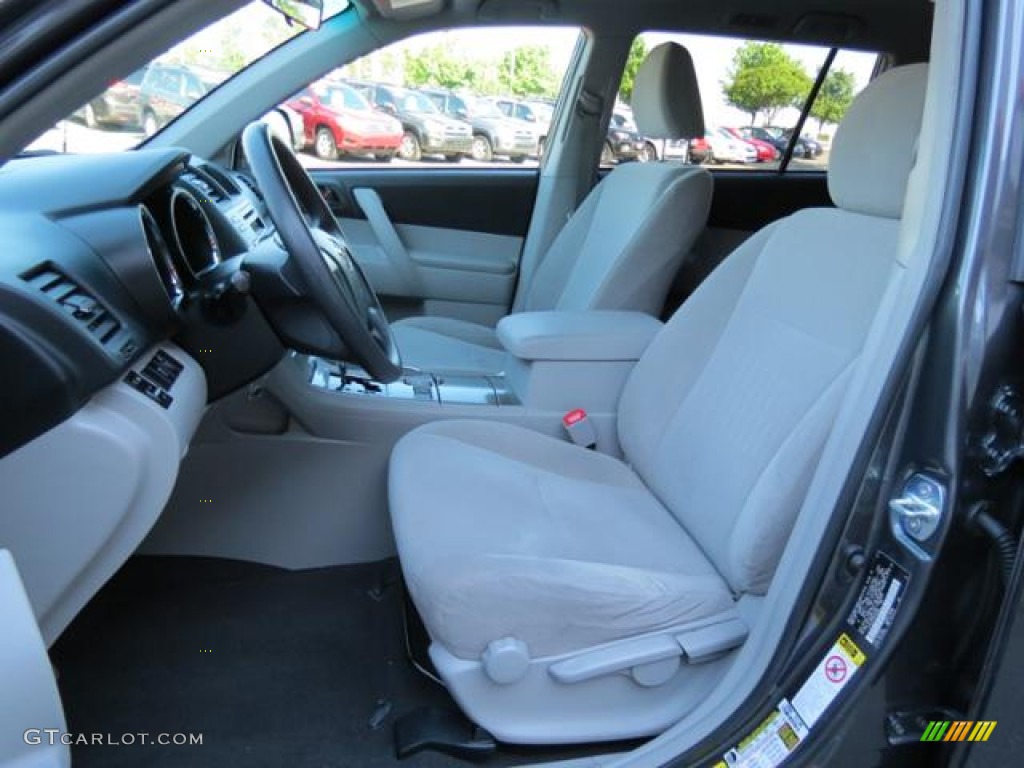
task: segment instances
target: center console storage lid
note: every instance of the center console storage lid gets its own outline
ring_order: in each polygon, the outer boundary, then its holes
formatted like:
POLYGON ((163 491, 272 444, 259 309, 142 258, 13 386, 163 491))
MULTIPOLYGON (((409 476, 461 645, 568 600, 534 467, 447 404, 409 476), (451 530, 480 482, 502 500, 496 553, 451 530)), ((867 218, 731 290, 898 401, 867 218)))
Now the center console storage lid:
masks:
POLYGON ((517 313, 504 317, 497 326, 497 338, 508 352, 522 360, 608 361, 637 361, 663 324, 652 316, 640 312, 608 311, 546 311, 517 313))

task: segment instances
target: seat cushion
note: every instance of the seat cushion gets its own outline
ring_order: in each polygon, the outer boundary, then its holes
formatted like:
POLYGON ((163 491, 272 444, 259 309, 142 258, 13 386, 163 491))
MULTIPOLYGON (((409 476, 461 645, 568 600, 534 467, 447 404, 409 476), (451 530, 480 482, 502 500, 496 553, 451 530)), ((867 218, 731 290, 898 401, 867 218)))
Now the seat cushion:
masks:
POLYGON ((446 421, 423 426, 400 440, 391 458, 390 503, 400 558, 410 592, 433 639, 457 656, 476 660, 491 641, 512 635, 526 643, 533 658, 555 655, 732 611, 734 598, 723 580, 692 539, 627 466, 616 459, 515 426, 477 421, 446 421))
POLYGON ((432 372, 500 373, 504 369, 505 353, 493 328, 465 321, 442 317, 421 316, 404 319, 392 324, 392 330, 404 365, 432 372))

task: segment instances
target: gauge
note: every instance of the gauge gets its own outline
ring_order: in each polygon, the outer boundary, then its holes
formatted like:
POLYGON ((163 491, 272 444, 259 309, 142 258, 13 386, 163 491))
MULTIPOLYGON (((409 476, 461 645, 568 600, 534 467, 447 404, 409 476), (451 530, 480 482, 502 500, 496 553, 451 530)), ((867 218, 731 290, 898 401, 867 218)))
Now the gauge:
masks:
POLYGON ((139 212, 148 252, 159 275, 165 291, 173 309, 177 311, 181 304, 185 294, 184 286, 168 247, 153 216, 145 206, 139 206, 139 212))
POLYGON ((171 222, 178 250, 193 276, 197 277, 218 264, 221 260, 220 247, 212 226, 201 204, 190 191, 178 187, 171 196, 170 211, 171 222))

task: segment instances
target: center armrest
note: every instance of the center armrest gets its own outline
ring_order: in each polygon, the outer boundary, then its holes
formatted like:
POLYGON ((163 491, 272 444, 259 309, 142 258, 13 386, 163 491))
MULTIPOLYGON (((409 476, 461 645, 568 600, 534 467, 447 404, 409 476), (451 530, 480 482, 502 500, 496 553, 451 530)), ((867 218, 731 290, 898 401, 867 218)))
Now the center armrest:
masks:
POLYGON ((640 312, 607 310, 603 311, 546 311, 517 313, 504 317, 497 326, 497 335, 500 342, 509 353, 520 360, 595 361, 637 361, 663 325, 658 319, 640 312))

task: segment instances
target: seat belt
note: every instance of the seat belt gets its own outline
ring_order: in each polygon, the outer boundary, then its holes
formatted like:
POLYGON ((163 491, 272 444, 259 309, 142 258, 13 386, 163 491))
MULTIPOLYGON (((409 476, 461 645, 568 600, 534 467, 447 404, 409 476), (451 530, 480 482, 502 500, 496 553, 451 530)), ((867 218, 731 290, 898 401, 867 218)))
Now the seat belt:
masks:
MULTIPOLYGON (((529 250, 524 252, 512 308, 512 312, 523 311, 523 298, 528 294, 533 278, 550 249, 551 245, 593 187, 596 179, 594 160, 600 144, 594 145, 596 130, 583 129, 580 133, 587 136, 587 146, 581 147, 576 153, 576 179, 586 179, 587 181, 577 185, 571 199, 567 201, 566 211, 564 219, 550 235, 542 252, 528 242, 529 250)), ((595 121, 599 119, 603 109, 604 99, 581 85, 572 107, 576 121, 595 121)), ((531 223, 529 238, 535 237, 531 223)), ((567 126, 562 124, 562 131, 567 130, 567 126)))
MULTIPOLYGON (((581 185, 577 191, 576 200, 572 209, 567 213, 566 222, 570 219, 580 205, 596 184, 598 175, 598 170, 594 163, 594 157, 598 155, 598 151, 603 139, 596 130, 585 129, 581 132, 587 137, 587 142, 582 151, 578 154, 579 172, 577 178, 588 179, 589 183, 581 185)), ((575 108, 578 118, 583 121, 592 121, 596 123, 600 118, 604 109, 604 97, 584 87, 579 92, 575 108)))

